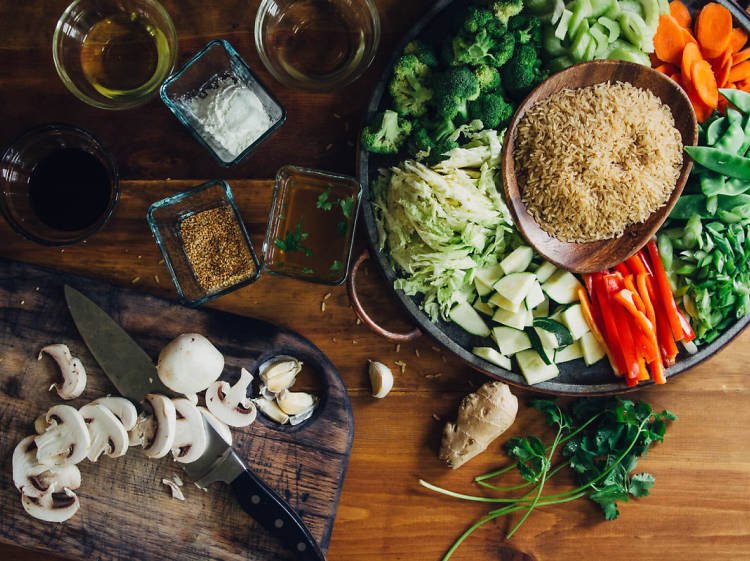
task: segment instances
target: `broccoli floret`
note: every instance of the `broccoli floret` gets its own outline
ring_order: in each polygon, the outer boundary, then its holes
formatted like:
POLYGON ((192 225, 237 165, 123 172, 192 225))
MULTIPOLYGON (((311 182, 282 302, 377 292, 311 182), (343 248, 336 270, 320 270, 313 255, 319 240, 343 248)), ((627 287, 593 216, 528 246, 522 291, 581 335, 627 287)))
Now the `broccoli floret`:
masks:
POLYGON ((415 157, 420 153, 431 153, 435 145, 435 143, 427 129, 423 126, 416 126, 413 130, 408 142, 407 146, 410 154, 415 157))
POLYGON ((409 54, 414 55, 424 64, 432 68, 436 68, 439 64, 435 52, 421 41, 415 40, 407 44, 404 49, 404 54, 407 55, 409 54))
POLYGON ((412 122, 401 117, 394 111, 388 110, 378 115, 371 124, 363 129, 361 137, 362 144, 366 150, 376 153, 385 154, 396 154, 411 132, 412 126, 412 122))
POLYGON ((541 22, 538 17, 532 16, 521 15, 513 17, 510 21, 508 28, 512 30, 517 43, 522 44, 531 44, 537 49, 541 47, 542 41, 542 29, 541 22))
POLYGON ((439 119, 434 121, 425 121, 416 126, 409 140, 408 148, 412 156, 416 157, 420 155, 428 165, 434 165, 447 158, 443 154, 459 146, 456 141, 451 139, 451 134, 455 131, 455 127, 450 119, 439 119))
POLYGON ((500 85, 500 76, 497 68, 484 65, 485 66, 480 66, 474 69, 474 73, 480 86, 480 92, 485 93, 497 90, 500 85))
POLYGON ((494 19, 486 24, 485 28, 488 34, 492 37, 497 39, 503 37, 507 32, 507 25, 502 23, 498 19, 494 19))
POLYGON ((512 98, 519 100, 526 96, 532 88, 541 82, 546 78, 546 73, 542 72, 541 67, 541 61, 535 48, 529 44, 517 46, 511 60, 500 69, 501 79, 505 90, 512 98))
POLYGON ((490 10, 474 7, 469 8, 467 16, 464 21, 463 25, 463 29, 469 33, 475 34, 481 29, 485 27, 488 23, 494 19, 494 15, 490 10))
POLYGON ((523 0, 495 0, 492 4, 492 10, 496 18, 502 23, 507 25, 510 18, 520 13, 523 8, 523 0))
POLYGON ((468 100, 476 99, 479 95, 480 89, 477 79, 471 69, 465 66, 451 68, 446 71, 436 75, 433 82, 434 93, 436 97, 450 96, 468 100))
POLYGON ((494 66, 499 67, 503 66, 512 56, 516 47, 516 41, 512 33, 505 33, 497 42, 495 51, 492 53, 494 57, 494 66))
POLYGON ((452 43, 453 59, 454 63, 468 64, 474 66, 486 64, 496 64, 495 57, 493 51, 496 49, 498 40, 491 36, 486 29, 483 28, 476 33, 472 33, 462 32, 453 39, 452 43))
POLYGON ((496 129, 507 125, 514 111, 513 106, 506 102, 502 95, 497 93, 488 93, 473 101, 469 102, 469 110, 471 118, 481 120, 484 128, 489 128, 496 129))
POLYGON ((425 113, 427 109, 427 103, 432 97, 433 91, 426 85, 429 81, 432 73, 430 67, 419 61, 416 55, 410 54, 401 57, 394 67, 393 77, 389 85, 389 91, 394 101, 394 105, 399 114, 409 116, 419 116, 425 113))

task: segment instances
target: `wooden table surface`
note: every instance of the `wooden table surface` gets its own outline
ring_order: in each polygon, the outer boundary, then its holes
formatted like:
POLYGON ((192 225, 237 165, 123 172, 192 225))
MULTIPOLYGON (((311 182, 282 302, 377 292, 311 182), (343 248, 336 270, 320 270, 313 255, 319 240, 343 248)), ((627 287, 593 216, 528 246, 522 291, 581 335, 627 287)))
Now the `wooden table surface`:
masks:
MULTIPOLYGON (((392 44, 430 2, 426 0, 378 0, 384 31, 377 64, 357 83, 337 93, 310 95, 286 89, 271 79, 258 60, 248 31, 259 2, 250 0, 165 0, 180 36, 179 63, 213 38, 227 38, 267 82, 289 110, 288 123, 248 160, 232 170, 220 169, 158 101, 128 112, 107 112, 88 107, 69 94, 56 76, 49 47, 55 22, 68 0, 0 2, 0 21, 6 22, 0 42, 0 145, 34 125, 54 121, 70 122, 91 130, 115 154, 123 178, 121 202, 110 224, 87 243, 63 250, 39 247, 21 238, 0 220, 0 255, 76 273, 168 297, 175 294, 144 218, 149 203, 217 176, 229 180, 257 248, 261 244, 270 197, 272 176, 280 165, 292 163, 352 174, 355 165, 353 143, 371 88, 392 44)), ((433 495, 417 486, 420 477, 458 491, 475 492, 470 479, 505 462, 499 444, 513 434, 539 433, 549 437, 536 413, 522 404, 515 426, 484 454, 454 473, 436 460, 442 423, 453 415, 460 398, 484 379, 424 338, 397 348, 358 325, 343 286, 332 289, 264 275, 257 283, 214 302, 214 307, 275 322, 304 334, 328 354, 343 376, 354 408, 357 431, 329 553, 329 561, 437 561, 454 540, 486 508, 433 495), (367 359, 382 360, 396 371, 394 391, 381 402, 368 396, 367 359), (332 294, 321 312, 321 303, 328 292, 332 294), (394 361, 407 363, 403 374, 394 361)), ((750 558, 750 448, 747 444, 750 390, 746 366, 750 363, 750 332, 746 332, 721 354, 663 387, 646 390, 634 395, 681 417, 668 431, 666 443, 655 446, 641 466, 657 477, 650 497, 622 505, 618 521, 604 522, 597 507, 585 500, 537 510, 509 543, 542 561, 612 560, 742 560, 750 558)), ((503 535, 517 519, 511 518, 483 527, 458 550, 453 559, 479 561, 510 558, 503 535)), ((360 282, 366 304, 385 325, 403 329, 408 326, 376 272, 366 268, 360 282)), ((50 561, 53 557, 0 544, 0 560, 50 561)), ((550 493, 569 488, 569 479, 548 484, 550 493)), ((10 469, 10 458, 2 458, 2 469, 10 469)), ((533 394, 518 391, 522 402, 533 394)))

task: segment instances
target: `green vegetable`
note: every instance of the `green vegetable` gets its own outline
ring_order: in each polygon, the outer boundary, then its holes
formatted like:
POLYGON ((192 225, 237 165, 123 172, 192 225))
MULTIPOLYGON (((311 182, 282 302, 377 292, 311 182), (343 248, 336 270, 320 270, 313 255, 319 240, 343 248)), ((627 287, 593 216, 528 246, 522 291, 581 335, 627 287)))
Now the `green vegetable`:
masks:
POLYGON ((480 120, 485 128, 490 128, 495 129, 505 127, 510 120, 514 112, 514 107, 505 101, 502 95, 489 93, 481 97, 474 101, 469 102, 468 106, 470 118, 480 120))
POLYGON ((434 51, 421 41, 415 40, 409 43, 405 46, 403 54, 406 55, 414 55, 424 64, 432 68, 438 67, 438 61, 434 51))
POLYGON ((630 497, 640 498, 647 496, 654 484, 654 476, 648 473, 633 473, 641 457, 645 456, 653 443, 663 441, 668 421, 676 420, 675 415, 665 410, 656 414, 647 403, 613 398, 579 398, 565 411, 555 401, 543 399, 533 400, 530 404, 545 416, 546 422, 556 431, 551 445, 547 446, 536 436, 510 438, 504 448, 515 463, 499 470, 476 477, 474 482, 488 489, 503 492, 529 488, 520 498, 467 495, 450 491, 420 480, 422 486, 454 498, 492 504, 501 504, 467 529, 456 541, 441 560, 447 561, 464 540, 481 525, 513 512, 524 512, 523 516, 507 534, 506 539, 511 537, 525 521, 535 507, 559 504, 585 497, 599 505, 606 520, 614 520, 619 514, 617 502, 627 502, 630 497), (579 485, 570 491, 543 496, 542 492, 547 480, 567 467, 575 476, 579 485), (487 482, 516 467, 526 483, 505 487, 500 487, 487 482), (563 460, 553 467, 552 461, 557 448, 561 448, 563 460))
POLYGON ((427 65, 420 61, 416 55, 408 54, 401 57, 394 67, 393 76, 389 84, 389 91, 393 99, 395 109, 402 116, 422 116, 427 110, 427 103, 432 97, 433 93, 427 84, 431 81, 432 69, 427 65))
POLYGON ((481 93, 494 92, 500 87, 500 77, 497 68, 485 65, 481 65, 474 69, 474 73, 478 83, 479 83, 481 93))
POLYGON ((745 180, 750 180, 750 158, 742 157, 722 150, 714 147, 696 146, 686 146, 685 150, 695 162, 713 171, 727 176, 745 180))
POLYGON ((324 192, 320 194, 317 200, 316 205, 317 208, 327 211, 331 210, 334 204, 328 200, 332 189, 333 188, 329 186, 324 192))
POLYGON ((368 151, 385 154, 396 154, 404 143, 411 132, 412 126, 411 122, 402 118, 394 111, 387 110, 375 117, 372 124, 364 128, 362 132, 361 139, 363 145, 368 151))
POLYGON ((546 72, 541 69, 541 62, 537 50, 530 44, 518 46, 510 60, 500 69, 500 73, 503 84, 506 91, 512 98, 520 101, 537 85, 543 81, 547 76, 546 72))
POLYGON ((496 0, 491 3, 491 8, 497 19, 502 23, 507 25, 510 18, 520 13, 523 8, 523 0, 496 0))
POLYGON ((303 251, 307 257, 313 254, 311 250, 300 243, 304 241, 309 237, 309 234, 302 231, 302 217, 301 216, 294 232, 287 232, 284 240, 278 239, 274 240, 274 245, 284 251, 303 251))
POLYGON ((352 211, 354 203, 354 197, 348 197, 350 198, 339 199, 338 202, 341 208, 343 214, 346 219, 351 219, 352 215, 352 211))
POLYGON ((746 114, 750 113, 750 94, 741 90, 731 89, 720 89, 719 92, 724 97, 733 105, 742 112, 746 114))

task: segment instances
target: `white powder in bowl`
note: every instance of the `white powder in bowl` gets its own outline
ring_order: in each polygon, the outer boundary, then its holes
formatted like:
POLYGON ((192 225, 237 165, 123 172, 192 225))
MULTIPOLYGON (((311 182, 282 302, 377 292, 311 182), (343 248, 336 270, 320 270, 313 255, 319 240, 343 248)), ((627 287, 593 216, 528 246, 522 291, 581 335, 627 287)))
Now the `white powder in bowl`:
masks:
POLYGON ((263 106, 261 101, 248 85, 230 75, 211 82, 209 86, 202 88, 198 95, 181 99, 182 104, 186 110, 199 124, 204 138, 213 148, 224 162, 229 162, 233 160, 272 126, 272 119, 263 106))

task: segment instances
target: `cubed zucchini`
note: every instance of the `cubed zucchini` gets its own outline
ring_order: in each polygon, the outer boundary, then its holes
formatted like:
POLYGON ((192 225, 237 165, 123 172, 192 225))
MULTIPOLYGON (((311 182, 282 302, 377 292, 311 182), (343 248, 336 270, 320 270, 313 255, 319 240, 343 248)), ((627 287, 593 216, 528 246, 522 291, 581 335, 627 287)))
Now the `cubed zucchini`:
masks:
POLYGON ((492 320, 498 323, 517 329, 522 330, 527 326, 532 324, 533 318, 531 312, 524 307, 520 307, 517 311, 513 312, 500 308, 495 309, 492 318, 492 320))
POLYGON ((535 272, 535 274, 539 283, 544 283, 557 271, 557 267, 553 264, 547 261, 545 261, 539 266, 535 272))
POLYGON ((511 370, 511 361, 509 357, 505 356, 496 350, 490 347, 475 347, 471 352, 489 362, 507 370, 511 370))
POLYGON ((492 287, 504 274, 502 268, 499 263, 475 270, 474 277, 488 286, 492 287))
POLYGON ((604 348, 595 337, 592 332, 589 331, 582 336, 579 342, 585 363, 589 366, 599 361, 605 357, 606 353, 604 348))
POLYGON ((492 286, 497 294, 498 298, 492 297, 498 306, 510 311, 514 311, 518 310, 528 294, 536 279, 534 273, 522 272, 505 275, 492 286))
POLYGON ((546 297, 538 281, 535 281, 529 291, 525 299, 526 309, 533 310, 544 301, 546 297))
POLYGON ((533 249, 528 246, 519 246, 503 259, 500 264, 503 272, 506 275, 525 271, 531 263, 533 256, 533 249))
POLYGON ((526 380, 529 385, 537 384, 554 378, 559 374, 559 370, 555 364, 546 364, 537 352, 532 349, 517 352, 516 357, 520 369, 526 380))
POLYGON ((562 322, 569 330, 573 339, 576 340, 580 339, 584 333, 585 333, 591 330, 583 315, 581 305, 577 303, 572 305, 565 309, 561 315, 562 322))
POLYGON ((578 359, 583 357, 582 349, 579 341, 577 341, 572 344, 556 350, 554 360, 555 363, 562 363, 578 359))
POLYGON ((577 289, 582 286, 574 275, 567 271, 563 270, 557 270, 542 286, 543 291, 554 301, 561 304, 568 304, 578 301, 577 289))
POLYGON ((531 343, 526 333, 510 327, 501 326, 493 328, 493 337, 501 353, 506 356, 511 356, 521 351, 531 348, 531 343))
POLYGON ((490 331, 487 325, 475 309, 467 302, 462 302, 456 306, 450 311, 449 316, 453 321, 469 333, 482 337, 486 337, 490 335, 490 331))

